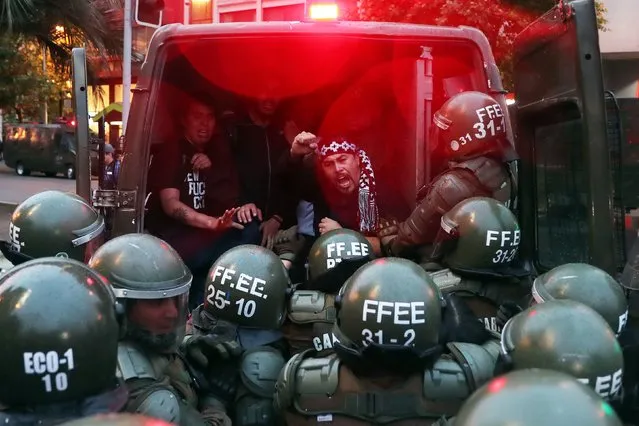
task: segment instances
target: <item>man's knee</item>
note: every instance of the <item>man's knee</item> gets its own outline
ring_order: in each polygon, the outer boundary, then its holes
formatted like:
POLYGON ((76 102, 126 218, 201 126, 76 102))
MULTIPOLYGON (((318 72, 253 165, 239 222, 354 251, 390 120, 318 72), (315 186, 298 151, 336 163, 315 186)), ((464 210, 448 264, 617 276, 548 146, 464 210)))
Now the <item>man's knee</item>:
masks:
POLYGON ((261 240, 260 224, 257 220, 253 220, 253 221, 249 223, 244 225, 244 229, 239 232, 239 244, 259 244, 261 240))

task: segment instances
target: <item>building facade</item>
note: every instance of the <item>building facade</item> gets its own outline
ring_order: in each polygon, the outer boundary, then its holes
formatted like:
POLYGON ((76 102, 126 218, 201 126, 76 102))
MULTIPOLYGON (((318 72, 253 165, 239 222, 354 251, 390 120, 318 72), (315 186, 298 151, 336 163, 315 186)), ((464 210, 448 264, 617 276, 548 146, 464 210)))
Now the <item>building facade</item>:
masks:
MULTIPOLYGON (((286 21, 301 20, 305 16, 306 0, 164 0, 161 21, 162 25, 177 23, 193 25, 214 23, 264 21, 286 21)), ((98 133, 99 124, 96 120, 105 115, 105 111, 121 111, 122 94, 122 58, 113 58, 107 67, 103 67, 97 75, 98 84, 89 90, 89 101, 90 129, 98 133)), ((137 24, 133 16, 133 42, 132 89, 135 85, 138 67, 142 62, 150 39, 155 29, 137 24)), ((108 142, 115 144, 120 135, 121 115, 111 113, 107 115, 111 121, 105 121, 105 135, 108 142)), ((152 13, 143 18, 145 22, 158 22, 159 14, 152 13)), ((134 10, 137 2, 145 0, 132 0, 134 10)))
POLYGON ((639 0, 602 0, 607 10, 606 16, 607 22, 605 31, 600 31, 599 37, 605 83, 605 88, 614 92, 618 98, 639 98, 639 32, 636 27, 636 23, 639 22, 639 0))

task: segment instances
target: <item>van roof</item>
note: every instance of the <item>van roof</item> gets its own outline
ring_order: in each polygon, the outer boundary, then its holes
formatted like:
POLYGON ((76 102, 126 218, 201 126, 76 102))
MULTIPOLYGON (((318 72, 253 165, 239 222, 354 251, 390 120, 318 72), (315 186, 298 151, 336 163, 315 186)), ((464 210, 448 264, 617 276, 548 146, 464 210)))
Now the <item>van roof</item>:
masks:
POLYGON ((486 37, 481 31, 475 28, 466 26, 452 27, 399 23, 352 21, 318 22, 297 21, 272 21, 268 22, 241 22, 190 25, 176 24, 171 24, 160 27, 154 34, 150 44, 157 46, 170 39, 183 38, 200 38, 235 35, 242 36, 261 34, 310 34, 319 35, 324 34, 359 35, 395 37, 425 37, 459 39, 467 39, 476 42, 482 50, 490 51, 490 46, 486 37))
POLYGON ((485 38, 482 32, 475 28, 465 26, 451 27, 415 24, 359 21, 310 22, 306 21, 270 21, 268 22, 241 22, 189 25, 177 24, 171 24, 163 26, 156 32, 155 37, 165 38, 170 37, 200 37, 208 35, 243 35, 272 33, 345 34, 391 36, 429 36, 449 38, 485 38))

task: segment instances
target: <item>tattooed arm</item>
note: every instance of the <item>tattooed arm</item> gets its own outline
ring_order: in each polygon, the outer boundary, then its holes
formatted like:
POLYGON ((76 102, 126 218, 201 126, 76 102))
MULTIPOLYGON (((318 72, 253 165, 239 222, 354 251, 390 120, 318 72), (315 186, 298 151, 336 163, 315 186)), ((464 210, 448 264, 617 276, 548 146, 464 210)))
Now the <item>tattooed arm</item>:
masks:
POLYGON ((193 227, 208 229, 215 229, 218 219, 201 213, 199 213, 180 201, 180 193, 178 189, 172 188, 165 188, 160 191, 160 199, 162 208, 166 214, 176 220, 193 227))

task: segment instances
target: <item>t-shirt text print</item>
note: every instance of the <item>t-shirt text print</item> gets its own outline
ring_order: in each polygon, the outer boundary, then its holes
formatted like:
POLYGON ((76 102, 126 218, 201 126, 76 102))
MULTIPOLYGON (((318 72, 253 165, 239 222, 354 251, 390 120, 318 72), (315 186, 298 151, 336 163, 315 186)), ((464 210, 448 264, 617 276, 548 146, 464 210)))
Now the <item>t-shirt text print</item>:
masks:
POLYGON ((195 170, 186 174, 185 181, 188 187, 188 195, 192 202, 191 207, 195 210, 201 210, 205 209, 205 205, 206 183, 202 176, 201 176, 199 171, 195 170))

